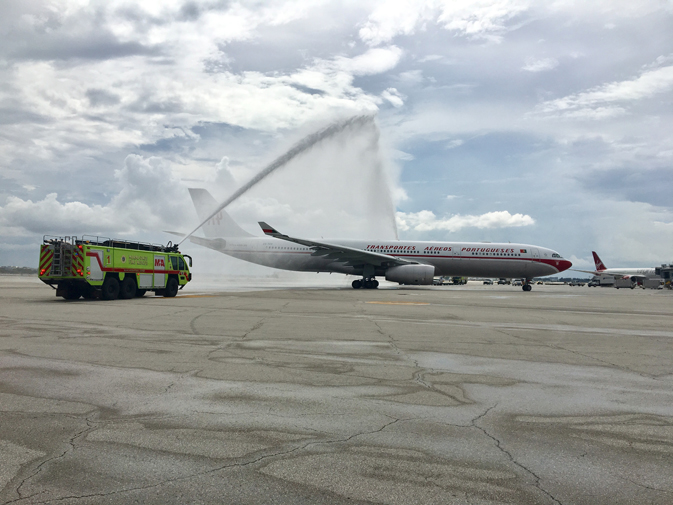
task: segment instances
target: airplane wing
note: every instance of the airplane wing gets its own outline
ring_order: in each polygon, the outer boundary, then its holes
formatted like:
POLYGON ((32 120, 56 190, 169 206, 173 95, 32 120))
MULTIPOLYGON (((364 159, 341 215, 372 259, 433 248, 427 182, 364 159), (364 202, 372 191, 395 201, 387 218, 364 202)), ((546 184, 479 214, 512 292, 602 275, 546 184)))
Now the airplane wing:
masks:
POLYGON ((259 222, 259 224, 265 234, 273 237, 306 246, 314 250, 312 256, 321 256, 338 262, 345 263, 350 266, 356 266, 364 264, 370 264, 376 266, 393 266, 413 264, 417 264, 419 262, 400 258, 385 254, 334 244, 290 237, 279 232, 265 222, 259 222))
POLYGON ((596 276, 601 275, 600 272, 594 271, 590 271, 575 269, 569 269, 573 271, 580 272, 590 274, 596 276))

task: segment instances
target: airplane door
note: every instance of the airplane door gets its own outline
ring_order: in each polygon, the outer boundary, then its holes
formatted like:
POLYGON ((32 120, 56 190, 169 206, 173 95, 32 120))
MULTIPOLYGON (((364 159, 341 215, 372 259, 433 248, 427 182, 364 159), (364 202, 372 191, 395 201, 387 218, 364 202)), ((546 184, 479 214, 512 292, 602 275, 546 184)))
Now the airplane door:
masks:
POLYGON ((532 253, 532 257, 534 260, 538 260, 540 256, 539 255, 539 251, 537 248, 533 248, 531 249, 532 253))

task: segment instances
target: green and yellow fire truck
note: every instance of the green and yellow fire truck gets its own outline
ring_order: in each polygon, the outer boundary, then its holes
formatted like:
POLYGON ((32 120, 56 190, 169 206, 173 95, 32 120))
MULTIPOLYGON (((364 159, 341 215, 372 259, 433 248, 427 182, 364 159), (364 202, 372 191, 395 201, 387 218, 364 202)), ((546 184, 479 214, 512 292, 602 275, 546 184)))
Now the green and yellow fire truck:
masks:
POLYGON ((84 235, 81 239, 75 236, 58 237, 44 236, 40 251, 40 256, 38 276, 45 283, 56 289, 56 295, 69 300, 75 300, 81 298, 101 298, 105 300, 140 298, 148 291, 153 291, 157 296, 174 297, 192 278, 189 268, 192 264, 191 256, 180 254, 176 245, 164 246, 84 235))

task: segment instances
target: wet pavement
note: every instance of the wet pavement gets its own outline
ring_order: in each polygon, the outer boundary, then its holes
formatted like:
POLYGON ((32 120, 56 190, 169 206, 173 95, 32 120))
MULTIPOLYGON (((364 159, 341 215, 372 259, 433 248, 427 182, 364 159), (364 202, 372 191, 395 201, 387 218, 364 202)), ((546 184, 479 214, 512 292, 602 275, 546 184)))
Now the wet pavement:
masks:
POLYGON ((673 296, 670 292, 538 285, 529 294, 510 286, 413 287, 359 290, 338 287, 289 289, 272 283, 250 290, 189 286, 173 300, 149 296, 131 301, 64 301, 34 278, 1 276, 0 291, 0 503, 352 503, 673 504, 673 296))

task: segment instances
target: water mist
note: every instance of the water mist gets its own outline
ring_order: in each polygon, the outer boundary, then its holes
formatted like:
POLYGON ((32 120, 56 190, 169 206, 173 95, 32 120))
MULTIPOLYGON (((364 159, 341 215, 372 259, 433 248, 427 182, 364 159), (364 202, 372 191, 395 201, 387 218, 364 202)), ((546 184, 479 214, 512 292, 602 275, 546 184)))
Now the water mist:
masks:
MULTIPOLYGON (((325 182, 345 177, 358 187, 351 192, 344 192, 340 209, 359 209, 359 217, 371 223, 366 234, 356 238, 397 238, 397 230, 395 222, 395 210, 379 144, 379 130, 373 116, 356 116, 346 120, 338 121, 305 137, 282 155, 277 158, 220 204, 209 216, 180 241, 183 242, 216 214, 255 188, 270 174, 283 167, 290 169, 282 179, 276 179, 273 192, 276 196, 292 194, 286 187, 299 179, 299 184, 309 184, 307 192, 325 195, 335 189, 325 182), (311 168, 311 173, 302 173, 303 167, 308 163, 311 168), (301 156, 301 162, 290 163, 301 156)), ((312 203, 314 209, 321 209, 321 200, 312 203)), ((335 210, 333 204, 331 209, 324 210, 334 216, 335 210)), ((256 220, 270 218, 267 216, 256 216, 256 220)))

